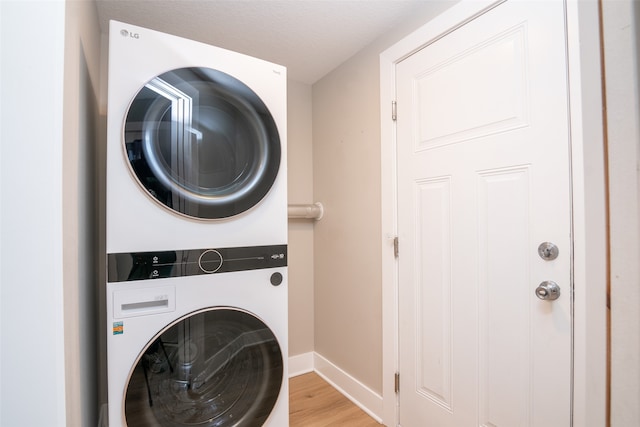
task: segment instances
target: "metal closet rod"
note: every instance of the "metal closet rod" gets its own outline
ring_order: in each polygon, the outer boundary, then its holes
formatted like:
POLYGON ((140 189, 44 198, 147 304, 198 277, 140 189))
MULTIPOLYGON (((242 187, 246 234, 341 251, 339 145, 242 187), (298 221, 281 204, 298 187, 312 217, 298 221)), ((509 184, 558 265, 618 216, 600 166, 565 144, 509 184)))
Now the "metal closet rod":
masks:
POLYGON ((288 204, 288 219, 310 219, 319 220, 323 217, 324 209, 322 203, 318 202, 312 204, 288 204))

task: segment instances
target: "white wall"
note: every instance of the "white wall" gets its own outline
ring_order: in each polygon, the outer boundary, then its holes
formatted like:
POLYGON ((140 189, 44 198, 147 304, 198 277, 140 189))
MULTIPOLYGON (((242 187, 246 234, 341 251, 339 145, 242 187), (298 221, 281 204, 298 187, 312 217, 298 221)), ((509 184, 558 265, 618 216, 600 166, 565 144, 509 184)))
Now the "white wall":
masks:
POLYGON ((0 232, 1 236, 0 293, 0 426, 66 426, 65 401, 65 328, 63 308, 63 155, 63 106, 65 7, 64 2, 0 2, 1 65, 0 180, 0 232))
MULTIPOLYGON (((312 352, 314 348, 314 331, 313 286, 314 282, 313 247, 314 220, 290 219, 288 228, 289 278, 289 357, 296 356, 312 352)), ((293 204, 304 204, 313 203, 313 188, 312 139, 311 86, 288 80, 288 149, 288 203, 293 204)))
POLYGON ((351 59, 313 86, 313 138, 314 196, 323 202, 326 210, 324 217, 317 225, 314 238, 315 264, 315 351, 372 389, 381 391, 382 348, 381 343, 381 282, 379 225, 380 221, 379 159, 378 58, 374 51, 351 59))
POLYGON ((101 140, 98 136, 98 103, 100 51, 100 36, 95 3, 89 0, 66 1, 65 38, 64 115, 63 142, 63 228, 65 351, 67 408, 67 426, 93 426, 97 424, 98 414, 98 291, 104 288, 99 287, 97 265, 98 260, 97 189, 98 168, 97 149, 101 140))
POLYGON ((603 2, 604 44, 607 132, 609 163, 610 224, 611 346, 611 426, 640 426, 640 172, 640 110, 639 77, 640 4, 631 0, 603 2))
POLYGON ((0 2, 1 26, 1 99, 0 225, 1 229, 0 318, 0 426, 91 426, 97 424, 96 311, 95 176, 95 155, 97 109, 96 92, 99 36, 94 2, 84 0, 71 1, 0 2))

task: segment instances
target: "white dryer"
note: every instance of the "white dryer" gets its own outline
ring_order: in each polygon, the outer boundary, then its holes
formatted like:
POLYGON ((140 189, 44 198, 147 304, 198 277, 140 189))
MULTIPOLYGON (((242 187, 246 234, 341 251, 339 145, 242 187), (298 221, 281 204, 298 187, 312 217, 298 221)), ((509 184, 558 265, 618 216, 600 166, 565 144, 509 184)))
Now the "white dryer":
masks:
POLYGON ((109 427, 242 426, 288 426, 287 319, 286 70, 280 66, 216 47, 114 21, 110 24, 107 141, 106 249, 107 253, 107 370, 109 427))
POLYGON ((259 59, 178 37, 118 22, 110 23, 107 137, 107 253, 187 248, 268 245, 287 242, 286 130, 286 68, 259 59))

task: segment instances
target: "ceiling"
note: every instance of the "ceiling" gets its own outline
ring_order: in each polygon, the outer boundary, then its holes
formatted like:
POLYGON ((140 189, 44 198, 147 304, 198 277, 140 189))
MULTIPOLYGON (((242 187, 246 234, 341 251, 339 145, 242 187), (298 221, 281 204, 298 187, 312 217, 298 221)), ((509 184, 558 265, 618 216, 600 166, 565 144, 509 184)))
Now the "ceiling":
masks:
POLYGON ((112 19, 172 34, 229 49, 287 66, 289 78, 302 83, 312 84, 383 34, 390 31, 415 14, 423 12, 430 7, 430 0, 96 0, 101 31, 108 34, 108 22, 112 19))

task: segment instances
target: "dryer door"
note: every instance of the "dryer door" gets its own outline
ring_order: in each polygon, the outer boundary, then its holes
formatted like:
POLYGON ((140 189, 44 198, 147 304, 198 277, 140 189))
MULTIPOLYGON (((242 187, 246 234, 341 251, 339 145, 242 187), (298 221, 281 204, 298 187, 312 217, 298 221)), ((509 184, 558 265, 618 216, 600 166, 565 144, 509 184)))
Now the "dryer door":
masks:
POLYGON ((157 335, 143 351, 130 375, 125 396, 125 417, 128 425, 138 427, 175 427, 180 426, 231 427, 262 426, 277 402, 283 379, 283 356, 277 340, 273 333, 260 319, 243 310, 231 308, 214 308, 193 313, 179 320, 157 335))
POLYGON ((138 92, 129 107, 124 128, 124 141, 127 160, 140 185, 158 203, 180 214, 199 219, 214 219, 230 217, 245 211, 260 202, 270 189, 278 173, 281 157, 280 139, 275 122, 266 105, 249 87, 232 76, 216 70, 201 67, 176 69, 155 77, 138 92))

